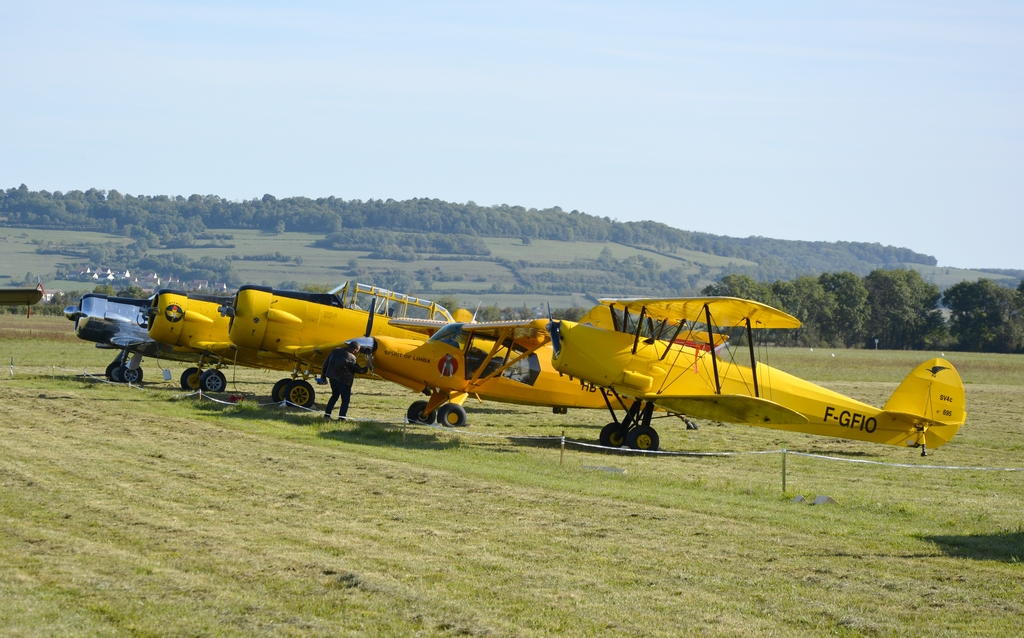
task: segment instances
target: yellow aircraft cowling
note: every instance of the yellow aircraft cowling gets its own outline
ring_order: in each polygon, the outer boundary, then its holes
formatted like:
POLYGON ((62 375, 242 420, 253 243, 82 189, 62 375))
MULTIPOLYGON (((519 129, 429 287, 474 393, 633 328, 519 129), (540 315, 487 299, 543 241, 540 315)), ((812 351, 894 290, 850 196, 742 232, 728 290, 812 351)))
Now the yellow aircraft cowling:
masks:
POLYGON ((574 377, 581 378, 603 387, 610 387, 623 376, 623 370, 632 358, 631 350, 633 341, 631 336, 583 324, 578 324, 563 320, 560 324, 561 339, 572 347, 562 347, 558 355, 552 357, 552 364, 557 371, 574 377))
POLYGON ((252 287, 243 286, 236 294, 234 304, 234 316, 229 327, 229 338, 231 342, 241 347, 258 350, 262 348, 268 324, 267 316, 273 296, 269 288, 252 286, 252 287))
POLYGON ((155 298, 152 306, 148 329, 150 337, 159 342, 177 347, 188 347, 183 341, 183 336, 185 324, 184 319, 187 314, 188 298, 183 294, 163 291, 155 298))

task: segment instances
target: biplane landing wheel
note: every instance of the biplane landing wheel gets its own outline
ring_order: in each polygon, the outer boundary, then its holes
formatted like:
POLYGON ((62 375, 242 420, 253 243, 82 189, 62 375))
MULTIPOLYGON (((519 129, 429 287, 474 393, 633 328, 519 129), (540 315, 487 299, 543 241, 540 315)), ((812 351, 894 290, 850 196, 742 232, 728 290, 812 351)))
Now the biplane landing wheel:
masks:
POLYGON ((612 422, 603 427, 600 433, 599 438, 600 445, 607 447, 621 447, 625 444, 626 434, 622 424, 612 422))
POLYGON ((423 417, 423 412, 427 405, 427 401, 415 401, 410 407, 407 412, 407 419, 411 422, 427 424, 433 424, 436 418, 437 412, 436 410, 423 417))
POLYGON ((440 424, 449 427, 464 427, 467 423, 467 415, 465 410, 461 405, 449 403, 437 410, 437 419, 440 424))
POLYGON ((649 450, 653 451, 659 449, 659 437, 656 431, 652 428, 648 426, 641 426, 630 431, 626 438, 626 445, 632 449, 641 450, 649 450))
POLYGON ((211 369, 203 372, 199 378, 199 382, 201 389, 207 392, 221 392, 225 390, 227 384, 226 377, 218 369, 211 369))
POLYGON ((285 387, 294 379, 288 378, 284 378, 276 382, 272 388, 271 397, 274 402, 279 402, 284 400, 283 392, 285 387))
POLYGON ((300 379, 290 381, 284 388, 282 392, 282 399, 299 406, 307 408, 311 407, 314 403, 315 399, 315 392, 311 384, 304 380, 300 379))
POLYGON ((198 390, 200 386, 200 378, 201 372, 199 368, 191 367, 184 370, 180 378, 180 384, 182 389, 187 391, 192 390, 198 390))
POLYGON ((126 365, 119 368, 119 372, 120 382, 124 383, 137 384, 141 383, 143 379, 143 370, 140 368, 132 369, 126 365))

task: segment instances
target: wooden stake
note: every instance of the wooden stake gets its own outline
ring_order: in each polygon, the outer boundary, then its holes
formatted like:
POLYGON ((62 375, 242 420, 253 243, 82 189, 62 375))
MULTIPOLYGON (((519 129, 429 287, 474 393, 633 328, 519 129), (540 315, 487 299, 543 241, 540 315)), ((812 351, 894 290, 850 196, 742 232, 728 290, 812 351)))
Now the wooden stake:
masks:
POLYGON ((563 429, 561 438, 560 461, 560 466, 563 465, 564 460, 565 440, 565 432, 563 429))

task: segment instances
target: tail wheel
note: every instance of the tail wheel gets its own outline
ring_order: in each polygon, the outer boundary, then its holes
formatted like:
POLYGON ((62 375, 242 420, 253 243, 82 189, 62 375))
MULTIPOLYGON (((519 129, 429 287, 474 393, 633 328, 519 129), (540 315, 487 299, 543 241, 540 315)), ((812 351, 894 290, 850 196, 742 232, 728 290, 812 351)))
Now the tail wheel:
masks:
POLYGON ((599 436, 599 441, 602 446, 607 447, 612 447, 616 448, 621 447, 626 443, 626 431, 622 424, 613 422, 603 427, 599 436))
POLYGON ((448 404, 437 410, 437 419, 440 424, 449 427, 462 427, 466 425, 467 421, 467 415, 465 410, 461 405, 455 404, 448 404))
POLYGON ((407 412, 407 417, 408 421, 418 423, 431 424, 435 422, 436 414, 436 410, 424 416, 423 413, 427 405, 427 401, 415 401, 410 407, 407 412))
POLYGON ((119 374, 120 374, 121 382, 133 384, 138 384, 142 382, 143 378, 143 370, 140 368, 133 369, 127 366, 121 366, 119 374))
POLYGON ((288 384, 292 382, 292 378, 283 378, 275 383, 271 392, 271 397, 274 402, 279 402, 284 400, 284 389, 288 384))
POLYGON ((315 392, 311 384, 302 379, 298 379, 289 382, 283 389, 283 399, 291 403, 299 406, 308 408, 314 404, 315 396, 315 392))
POLYGON ((656 431, 652 428, 648 426, 641 426, 630 431, 626 438, 626 445, 632 449, 653 451, 659 449, 659 437, 656 431))
POLYGON ((223 392, 226 388, 227 383, 226 378, 218 369, 210 369, 201 374, 199 380, 200 388, 205 391, 210 392, 223 392))
POLYGON ((198 390, 200 386, 200 378, 201 372, 199 368, 193 367, 185 369, 180 378, 180 385, 183 390, 198 390))

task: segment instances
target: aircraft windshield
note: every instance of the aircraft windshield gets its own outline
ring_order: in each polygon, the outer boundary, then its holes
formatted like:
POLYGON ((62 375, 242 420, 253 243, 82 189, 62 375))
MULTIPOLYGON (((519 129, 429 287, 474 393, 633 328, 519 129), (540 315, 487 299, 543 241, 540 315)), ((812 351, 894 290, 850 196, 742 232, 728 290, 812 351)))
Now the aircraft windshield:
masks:
POLYGON ((371 302, 375 297, 375 312, 389 317, 426 319, 448 321, 452 320, 450 313, 443 307, 430 301, 363 284, 357 284, 353 293, 351 307, 358 309, 369 309, 371 302))
POLYGON ((433 335, 429 339, 429 341, 440 341, 461 349, 465 347, 467 339, 467 335, 462 329, 462 323, 453 323, 445 326, 440 329, 433 335))
POLYGON ((512 380, 531 386, 535 383, 540 372, 540 366, 538 356, 532 353, 525 357, 519 358, 524 352, 523 347, 513 344, 510 350, 509 341, 502 344, 491 359, 487 360, 488 353, 493 346, 493 342, 485 339, 480 341, 474 340, 466 352, 465 359, 465 368, 467 380, 479 374, 479 378, 484 379, 489 378, 505 365, 510 358, 519 359, 502 371, 501 375, 512 380), (478 373, 479 367, 487 361, 486 368, 478 373), (476 347, 477 342, 484 348, 476 347))

